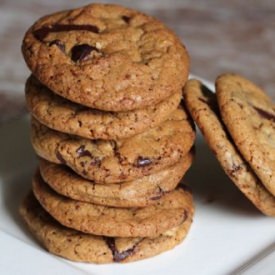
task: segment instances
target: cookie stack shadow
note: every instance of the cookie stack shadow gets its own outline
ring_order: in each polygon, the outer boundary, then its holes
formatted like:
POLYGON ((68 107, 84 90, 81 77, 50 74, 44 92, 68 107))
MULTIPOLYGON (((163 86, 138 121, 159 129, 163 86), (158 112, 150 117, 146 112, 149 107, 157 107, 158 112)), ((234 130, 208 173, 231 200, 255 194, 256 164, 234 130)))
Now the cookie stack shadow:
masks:
MULTIPOLYGON (((156 255, 174 247, 184 239, 192 222, 193 211, 192 194, 181 181, 184 175, 191 165, 194 155, 193 148, 195 137, 194 127, 180 100, 183 86, 188 76, 188 54, 175 36, 156 20, 136 12, 113 5, 91 5, 81 9, 103 12, 107 10, 111 18, 108 26, 114 23, 123 33, 125 24, 129 33, 131 33, 130 19, 136 24, 140 19, 144 24, 132 29, 143 28, 152 42, 151 56, 144 65, 143 75, 138 75, 136 70, 124 57, 120 60, 128 69, 120 83, 110 83, 103 95, 93 99, 93 90, 87 97, 87 89, 97 81, 86 83, 84 77, 86 67, 96 67, 100 70, 100 61, 106 68, 106 63, 110 62, 110 73, 119 79, 117 70, 122 67, 112 67, 111 46, 106 50, 110 56, 104 58, 104 49, 95 42, 96 37, 102 41, 94 27, 97 36, 85 25, 65 25, 55 24, 55 15, 40 20, 27 32, 23 45, 23 52, 25 59, 33 74, 28 79, 26 85, 26 102, 31 115, 31 138, 34 149, 39 158, 39 168, 34 175, 32 191, 23 202, 20 211, 29 228, 38 240, 52 253, 72 260, 98 263, 134 261, 156 255), (172 68, 173 76, 170 80, 160 74, 146 86, 151 72, 157 70, 159 58, 153 58, 162 54, 162 49, 154 49, 154 43, 164 35, 166 43, 172 43, 176 51, 163 49, 166 55, 177 68, 174 72, 172 68), (74 41, 82 41, 73 37, 78 30, 88 36, 93 45, 82 44, 75 46, 67 57, 60 41, 66 35, 74 41), (70 68, 65 67, 53 76, 52 73, 57 67, 48 60, 50 55, 61 56, 58 61, 70 64, 70 68), (144 87, 138 82, 135 89, 131 89, 131 84, 123 93, 118 90, 116 98, 115 89, 120 89, 130 78, 136 78, 140 81, 144 80, 144 87), (157 26, 162 30, 156 38, 154 32, 150 33, 150 27, 157 26), (66 72, 75 68, 84 71, 69 76, 66 72), (92 46, 98 48, 93 51, 89 50, 92 46), (164 89, 166 93, 154 91, 164 89), (44 57, 38 61, 39 55, 44 57), (82 83, 77 86, 72 83, 82 83), (122 99, 116 100, 124 94, 122 99), (39 42, 41 47, 37 50, 39 42)), ((101 82, 112 81, 112 77, 102 75, 101 82)), ((74 16, 68 13, 69 20, 70 24, 74 24, 74 16)), ((89 21, 85 24, 99 24, 100 19, 89 21)), ((110 35, 115 27, 110 28, 110 35)))

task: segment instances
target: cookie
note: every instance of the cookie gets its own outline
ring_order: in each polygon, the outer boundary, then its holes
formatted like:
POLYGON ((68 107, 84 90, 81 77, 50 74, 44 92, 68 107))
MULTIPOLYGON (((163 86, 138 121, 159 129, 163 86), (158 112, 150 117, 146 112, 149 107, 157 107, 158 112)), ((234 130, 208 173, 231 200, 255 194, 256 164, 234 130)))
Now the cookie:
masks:
MULTIPOLYGON (((209 146, 217 158, 225 172, 228 176, 248 199, 263 213, 270 216, 275 216, 275 197, 272 196, 255 174, 249 165, 240 154, 229 134, 220 117, 216 96, 198 81, 194 80, 189 80, 186 85, 183 93, 186 105, 190 113, 198 126, 199 127, 209 146)), ((237 119, 234 123, 238 123, 237 119)))
POLYGON ((32 233, 47 250, 52 253, 70 260, 82 262, 100 263, 123 262, 130 262, 154 256, 163 252, 171 249, 180 243, 186 236, 189 230, 192 220, 192 212, 188 213, 186 220, 179 226, 165 232, 159 236, 154 238, 121 238, 105 237, 82 233, 65 227, 61 225, 50 216, 40 205, 31 192, 23 202, 20 208, 21 215, 32 233))
POLYGON ((240 76, 232 74, 223 74, 216 81, 217 96, 222 118, 240 152, 255 172, 267 189, 275 196, 275 106, 267 95, 261 89, 251 82, 240 76))
POLYGON ((193 154, 190 153, 176 164, 151 175, 146 176, 132 181, 119 184, 98 184, 82 178, 64 166, 52 163, 45 160, 40 160, 40 172, 43 179, 50 187, 60 194, 73 199, 86 202, 108 206, 119 207, 142 207, 156 203, 158 199, 168 192, 176 188, 185 173, 191 165, 193 158, 193 154))
POLYGON ((166 194, 160 198, 156 204, 141 208, 119 208, 109 207, 73 200, 58 194, 49 187, 42 179, 38 172, 33 179, 33 191, 35 196, 45 210, 59 222, 65 226, 82 232, 87 233, 112 237, 155 237, 168 230, 179 225, 187 219, 188 213, 193 211, 192 196, 189 191, 179 188, 166 194))
POLYGON ((51 162, 65 164, 70 167, 78 174, 85 178, 92 180, 98 183, 118 183, 135 179, 154 173, 177 162, 189 152, 194 142, 195 134, 191 123, 188 116, 181 108, 172 113, 168 120, 162 123, 156 127, 130 138, 116 141, 90 140, 82 138, 78 138, 49 129, 33 119, 32 126, 32 143, 37 154, 41 157, 51 162))
POLYGON ((97 109, 108 111, 126 111, 138 109, 157 104, 181 89, 187 80, 189 68, 189 58, 185 48, 175 34, 154 18, 133 10, 116 5, 92 4, 81 8, 56 13, 39 19, 27 32, 23 40, 22 51, 26 62, 32 72, 40 81, 54 92, 72 101, 97 109))
POLYGON ((31 76, 26 83, 26 100, 28 108, 32 115, 43 124, 50 128, 66 133, 72 134, 91 139, 116 139, 126 138, 142 132, 148 128, 153 127, 166 120, 172 112, 176 110, 181 100, 181 91, 174 94, 165 100, 156 105, 152 105, 144 109, 125 112, 106 112, 88 108, 69 101, 53 93, 31 76))

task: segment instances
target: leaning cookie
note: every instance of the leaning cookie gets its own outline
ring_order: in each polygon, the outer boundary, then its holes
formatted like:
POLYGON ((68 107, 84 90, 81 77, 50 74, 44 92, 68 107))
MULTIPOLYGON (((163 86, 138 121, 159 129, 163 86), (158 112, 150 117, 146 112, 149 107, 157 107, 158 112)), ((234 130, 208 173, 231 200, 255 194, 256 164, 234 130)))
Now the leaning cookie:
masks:
POLYGON ((183 109, 178 109, 172 113, 168 120, 155 127, 133 137, 126 139, 114 141, 94 140, 79 138, 52 130, 42 125, 34 119, 32 123, 32 143, 37 154, 41 157, 47 160, 58 164, 62 163, 72 168, 75 172, 83 177, 94 181, 98 183, 118 183, 135 179, 157 172, 176 163, 189 152, 194 142, 195 136, 192 123, 183 109))
POLYGON ((81 8, 52 14, 39 19, 27 32, 23 40, 22 51, 26 62, 32 72, 40 81, 54 92, 72 101, 97 109, 108 111, 126 111, 143 108, 159 103, 181 89, 187 80, 189 69, 189 58, 186 50, 180 41, 171 30, 167 29, 163 24, 154 18, 133 10, 116 5, 92 4, 81 8))
POLYGON ((209 146, 216 156, 227 175, 251 202, 263 213, 270 216, 275 216, 275 199, 264 186, 254 173, 246 161, 242 157, 233 143, 221 120, 215 94, 211 92, 198 81, 194 80, 189 80, 186 85, 183 93, 186 105, 191 115, 200 129, 209 146))
POLYGON ((183 241, 189 230, 192 220, 192 212, 188 213, 186 220, 179 226, 165 232, 159 236, 154 238, 116 238, 92 235, 79 232, 65 227, 61 225, 56 221, 42 208, 34 197, 31 192, 23 202, 20 208, 21 215, 32 233, 47 250, 52 253, 70 260, 82 262, 99 263, 124 262, 130 262, 154 256, 171 249, 183 241))
POLYGON ((27 106, 31 114, 39 121, 48 127, 59 131, 65 133, 76 135, 90 139, 100 139, 115 140, 130 137, 146 130, 147 128, 154 127, 167 119, 171 113, 177 109, 181 99, 181 91, 175 93, 163 101, 155 105, 152 105, 144 109, 140 109, 126 112, 106 112, 93 109, 69 101, 53 93, 32 76, 27 80, 26 87, 26 100, 27 106))
POLYGON ((218 102, 222 118, 240 152, 260 179, 263 185, 275 196, 275 106, 265 92, 248 80, 240 76, 232 74, 223 74, 216 81, 216 89, 218 102))
POLYGON ((86 233, 115 237, 156 237, 170 229, 178 226, 188 218, 188 213, 193 212, 193 207, 192 196, 190 192, 184 188, 179 188, 166 194, 160 198, 156 204, 141 208, 119 208, 109 207, 73 200, 58 194, 54 191, 44 182, 38 172, 33 179, 33 191, 36 198, 47 212, 59 222, 65 226, 86 233))
POLYGON ((97 184, 94 182, 84 179, 65 166, 52 163, 45 160, 40 159, 40 172, 43 179, 48 185, 58 193, 65 196, 76 200, 114 207, 143 207, 148 205, 157 203, 157 200, 170 191, 176 188, 182 178, 191 165, 193 158, 193 153, 189 153, 177 163, 174 165, 152 174, 132 181, 119 184, 97 184))

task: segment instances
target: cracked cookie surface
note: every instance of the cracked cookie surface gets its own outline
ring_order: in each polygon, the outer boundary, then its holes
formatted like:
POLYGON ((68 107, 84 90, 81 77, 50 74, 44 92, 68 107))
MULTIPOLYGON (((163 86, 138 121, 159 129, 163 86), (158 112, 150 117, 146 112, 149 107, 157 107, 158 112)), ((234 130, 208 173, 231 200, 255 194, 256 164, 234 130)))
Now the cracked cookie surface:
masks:
POLYGON ((52 163, 45 160, 40 159, 40 172, 43 179, 50 187, 60 194, 73 199, 107 206, 120 207, 142 207, 156 203, 158 199, 168 192, 176 188, 182 178, 191 165, 193 158, 193 153, 189 153, 186 157, 182 158, 177 164, 150 175, 132 181, 119 184, 97 184, 88 180, 84 179, 76 174, 65 166, 52 163))
POLYGON ((65 11, 46 16, 38 20, 27 32, 23 40, 22 51, 26 62, 32 72, 40 81, 54 92, 72 101, 94 108, 107 111, 124 111, 138 109, 157 103, 167 98, 182 88, 188 77, 189 61, 187 51, 175 34, 154 18, 133 10, 116 5, 92 4, 87 6, 73 10, 65 11))
POLYGON ((143 109, 125 112, 111 112, 101 111, 82 106, 67 100, 53 93, 32 76, 27 80, 26 87, 26 98, 27 106, 32 115, 43 124, 50 128, 57 130, 61 132, 81 136, 90 139, 113 139, 115 140, 129 137, 142 132, 149 128, 151 128, 166 120, 173 111, 177 109, 181 99, 181 91, 178 92, 161 102, 143 109))
POLYGON ((189 80, 184 88, 183 97, 184 95, 186 105, 191 115, 200 129, 206 141, 220 163, 225 172, 240 190, 264 215, 275 216, 275 198, 265 187, 256 175, 250 166, 241 155, 232 140, 226 128, 221 119, 217 101, 215 94, 208 90, 203 84, 196 80, 189 80))
POLYGON ((171 114, 168 120, 153 128, 130 138, 116 141, 92 140, 79 138, 52 130, 44 126, 34 119, 32 121, 32 144, 37 154, 41 157, 51 162, 65 164, 71 168, 78 174, 83 177, 94 181, 98 183, 118 183, 135 179, 157 172, 176 163, 190 151, 195 139, 195 134, 192 123, 189 117, 183 109, 178 109, 171 114))
POLYGON ((165 232, 159 236, 154 238, 117 238, 98 236, 82 233, 72 229, 67 228, 61 225, 48 214, 40 205, 31 192, 25 199, 21 205, 20 210, 21 215, 32 233, 47 250, 52 253, 70 260, 82 262, 100 263, 121 262, 129 262, 151 257, 171 249, 180 243, 186 236, 189 230, 192 220, 193 212, 188 213, 187 219, 179 226, 165 232))
POLYGON ((260 179, 264 186, 275 196, 275 105, 264 91, 248 80, 240 76, 232 74, 223 74, 216 81, 216 89, 219 106, 222 118, 232 137, 240 152, 260 179))
POLYGON ((104 206, 73 200, 58 194, 49 187, 42 179, 38 172, 33 179, 33 191, 35 196, 45 210, 59 222, 65 226, 86 233, 101 235, 112 237, 155 237, 172 228, 178 226, 186 220, 189 212, 193 211, 192 194, 184 188, 178 188, 166 194, 159 199, 156 204, 147 206, 142 208, 117 208, 104 206))

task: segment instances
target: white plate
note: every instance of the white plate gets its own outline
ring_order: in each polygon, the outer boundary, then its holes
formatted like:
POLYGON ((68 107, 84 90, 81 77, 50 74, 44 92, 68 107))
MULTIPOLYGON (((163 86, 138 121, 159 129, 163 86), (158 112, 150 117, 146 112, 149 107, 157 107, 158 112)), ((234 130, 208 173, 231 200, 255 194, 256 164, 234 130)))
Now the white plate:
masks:
POLYGON ((197 140, 197 158, 186 178, 188 182, 192 187, 195 199, 196 209, 193 225, 187 239, 173 250, 152 258, 133 263, 100 265, 88 264, 77 264, 49 254, 33 239, 24 226, 18 212, 19 203, 30 188, 31 176, 35 168, 36 160, 29 141, 29 122, 27 118, 23 118, 0 127, 0 141, 1 145, 0 164, 0 251, 0 274, 6 275, 59 274, 121 274, 139 274, 175 275, 180 274, 275 274, 275 220, 261 215, 227 178, 199 134, 197 140))

